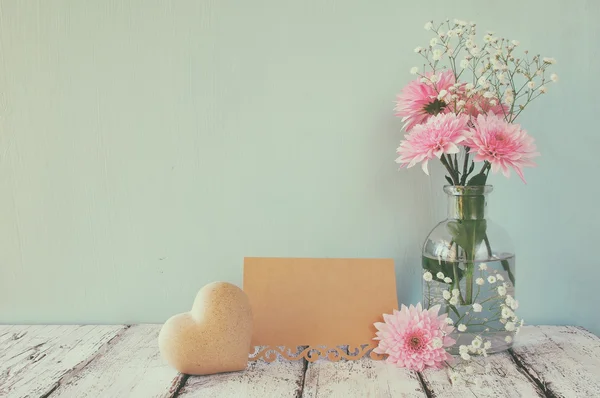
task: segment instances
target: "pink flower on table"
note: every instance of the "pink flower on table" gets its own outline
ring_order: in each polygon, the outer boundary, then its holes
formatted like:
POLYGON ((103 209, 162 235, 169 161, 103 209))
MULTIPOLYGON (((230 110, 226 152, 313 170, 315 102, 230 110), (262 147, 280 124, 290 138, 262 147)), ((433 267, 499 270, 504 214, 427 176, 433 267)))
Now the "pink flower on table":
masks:
POLYGON ((469 120, 467 116, 450 113, 433 116, 424 124, 420 124, 416 126, 407 134, 397 150, 399 156, 396 160, 402 167, 406 166, 409 168, 413 166, 417 163, 422 162, 422 168, 427 175, 428 173, 428 161, 434 157, 441 158, 442 154, 454 154, 460 151, 458 145, 466 139, 469 133, 469 129, 467 125, 469 120))
POLYGON ((540 155, 536 150, 534 139, 523 130, 520 125, 506 122, 502 116, 491 114, 486 115, 480 115, 472 121, 474 126, 471 130, 471 137, 463 144, 471 148, 471 153, 475 153, 474 161, 488 161, 491 165, 492 172, 496 172, 500 169, 506 177, 510 177, 510 171, 509 167, 512 167, 522 180, 526 182, 523 175, 522 167, 534 167, 533 158, 540 155))
POLYGON ((448 336, 455 328, 446 322, 447 314, 438 315, 440 305, 435 306, 428 310, 423 310, 420 303, 415 307, 402 305, 400 311, 394 310, 392 315, 384 314, 384 323, 379 322, 374 324, 378 331, 374 340, 379 340, 378 346, 374 349, 375 353, 388 355, 386 361, 401 367, 421 371, 427 367, 441 368, 445 362, 451 360, 451 355, 444 349, 455 344, 455 340, 448 336))
MULTIPOLYGON (((404 129, 408 132, 416 125, 426 122, 431 116, 448 112, 446 102, 442 99, 438 99, 438 94, 444 90, 449 91, 450 87, 455 83, 455 78, 451 69, 444 72, 436 74, 434 80, 434 84, 430 81, 422 82, 420 78, 411 82, 405 87, 397 98, 397 103, 395 109, 395 115, 401 117, 404 124, 404 129)), ((430 79, 434 76, 431 72, 425 75, 430 79)))

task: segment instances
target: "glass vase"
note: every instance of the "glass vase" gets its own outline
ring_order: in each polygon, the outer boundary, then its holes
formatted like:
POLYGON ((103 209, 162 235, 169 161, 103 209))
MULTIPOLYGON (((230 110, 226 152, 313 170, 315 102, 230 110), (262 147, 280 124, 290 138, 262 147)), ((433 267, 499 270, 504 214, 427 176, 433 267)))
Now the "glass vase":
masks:
POLYGON ((447 219, 439 223, 430 233, 424 243, 422 253, 423 281, 423 302, 426 309, 440 304, 440 313, 446 313, 455 327, 452 337, 458 342, 451 349, 451 354, 489 354, 503 351, 511 347, 514 336, 522 324, 515 312, 518 306, 515 296, 515 256, 511 240, 506 231, 487 217, 487 195, 494 190, 492 186, 448 186, 443 187, 448 197, 448 210, 447 219))

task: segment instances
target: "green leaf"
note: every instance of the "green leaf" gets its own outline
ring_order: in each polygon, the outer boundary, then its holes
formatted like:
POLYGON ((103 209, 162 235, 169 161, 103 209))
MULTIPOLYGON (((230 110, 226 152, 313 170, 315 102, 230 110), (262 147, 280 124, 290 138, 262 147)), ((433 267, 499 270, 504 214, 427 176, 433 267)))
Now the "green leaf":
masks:
POLYGON ((515 277, 511 270, 510 269, 510 265, 508 261, 509 260, 503 260, 502 259, 501 264, 503 268, 507 273, 510 280, 514 288, 515 284, 515 277))
POLYGON ((467 174, 469 174, 474 170, 475 164, 476 163, 472 162, 467 174))
POLYGON ((478 186, 485 185, 487 180, 487 176, 484 174, 477 174, 471 178, 468 182, 467 185, 470 186, 478 186))
POLYGON ((441 272, 445 275, 443 276, 450 277, 455 283, 454 267, 455 265, 459 281, 461 280, 463 275, 463 270, 460 269, 457 262, 452 262, 434 259, 423 256, 422 259, 422 268, 432 273, 435 280, 441 283, 445 283, 443 281, 436 278, 436 273, 441 272))
POLYGON ((445 176, 446 179, 450 185, 454 185, 454 183, 450 177, 449 176, 445 176))
POLYGON ((487 224, 485 219, 478 219, 474 220, 455 220, 447 222, 447 228, 453 239, 465 252, 467 256, 466 261, 472 261, 477 247, 482 243, 486 235, 487 224))
POLYGON ((455 306, 450 304, 447 304, 449 308, 453 310, 456 314, 459 318, 460 316, 460 314, 455 306))

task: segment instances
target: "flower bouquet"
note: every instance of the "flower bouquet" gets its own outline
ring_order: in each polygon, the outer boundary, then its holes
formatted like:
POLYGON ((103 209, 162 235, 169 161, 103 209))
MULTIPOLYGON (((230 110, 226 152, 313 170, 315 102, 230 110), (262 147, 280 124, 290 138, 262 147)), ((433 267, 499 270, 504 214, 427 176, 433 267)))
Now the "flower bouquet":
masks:
MULTIPOLYGON (((476 23, 457 20, 439 23, 426 22, 425 29, 434 33, 428 45, 414 50, 424 61, 421 67, 414 67, 409 71, 417 77, 407 85, 398 96, 395 112, 403 121, 406 134, 397 150, 399 166, 409 168, 419 164, 425 173, 429 175, 429 160, 438 159, 445 170, 448 184, 443 189, 449 195, 448 218, 433 229, 426 240, 423 249, 424 308, 404 309, 388 318, 389 322, 378 326, 381 353, 395 353, 387 358, 402 366, 417 368, 448 363, 441 351, 459 354, 465 362, 476 356, 501 351, 509 347, 522 322, 515 313, 518 303, 514 296, 515 277, 513 252, 507 234, 486 216, 487 194, 493 189, 488 183, 489 174, 500 172, 508 178, 512 170, 525 182, 523 168, 535 166, 533 159, 538 155, 533 139, 516 121, 532 101, 547 93, 549 84, 559 81, 557 75, 547 71, 557 61, 519 50, 521 43, 487 32, 478 44, 476 23), (423 322, 402 322, 403 317, 414 319, 423 312, 423 322), (423 330, 424 324, 440 333, 423 330), (397 340, 386 340, 395 335, 397 340)), ((475 369, 469 364, 464 371, 469 375, 475 369)))

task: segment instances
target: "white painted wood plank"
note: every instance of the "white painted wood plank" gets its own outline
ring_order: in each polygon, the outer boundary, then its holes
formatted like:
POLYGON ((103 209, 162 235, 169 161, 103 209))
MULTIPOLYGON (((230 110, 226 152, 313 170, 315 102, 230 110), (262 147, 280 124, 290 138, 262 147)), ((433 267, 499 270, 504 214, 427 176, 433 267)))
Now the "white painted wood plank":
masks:
POLYGON ((421 386, 417 373, 396 367, 383 361, 376 361, 369 358, 361 358, 360 360, 352 361, 341 360, 337 362, 321 360, 308 364, 302 396, 312 398, 335 397, 425 397, 426 395, 421 386))
POLYGON ((74 376, 62 382, 59 388, 53 392, 52 397, 76 397, 80 398, 103 397, 129 397, 133 398, 168 397, 172 396, 181 382, 182 376, 161 358, 158 347, 158 334, 162 325, 135 325, 126 330, 111 342, 109 347, 103 354, 99 355, 87 366, 74 376))
POLYGON ((177 397, 189 398, 194 397, 210 398, 233 397, 258 398, 275 397, 279 398, 300 397, 305 369, 305 360, 289 361, 278 357, 274 362, 270 363, 260 360, 250 362, 246 370, 241 372, 235 372, 204 376, 190 376, 177 397))
POLYGON ((14 326, 9 331, 9 338, 5 334, 0 342, 0 397, 40 397, 52 391, 64 376, 76 371, 87 364, 106 344, 123 330, 124 326, 77 326, 36 325, 32 326, 14 326))
POLYGON ((524 328, 516 341, 513 351, 518 361, 524 366, 531 377, 537 380, 539 384, 553 396, 570 397, 600 397, 600 338, 580 328, 569 326, 530 326, 524 328))
POLYGON ((446 368, 438 370, 434 369, 427 369, 421 373, 426 387, 434 396, 447 398, 480 397, 499 397, 513 398, 522 397, 526 398, 544 396, 544 395, 534 382, 520 369, 514 361, 509 353, 505 352, 488 356, 485 360, 485 363, 489 363, 492 367, 491 373, 484 375, 480 375, 481 385, 477 386, 470 384, 469 386, 459 383, 453 385, 450 380, 450 369, 446 368))

